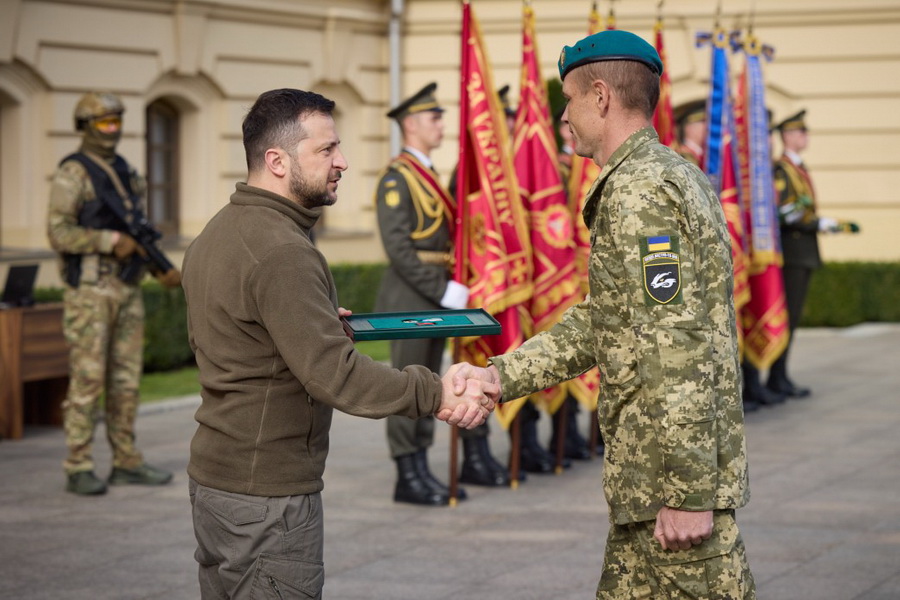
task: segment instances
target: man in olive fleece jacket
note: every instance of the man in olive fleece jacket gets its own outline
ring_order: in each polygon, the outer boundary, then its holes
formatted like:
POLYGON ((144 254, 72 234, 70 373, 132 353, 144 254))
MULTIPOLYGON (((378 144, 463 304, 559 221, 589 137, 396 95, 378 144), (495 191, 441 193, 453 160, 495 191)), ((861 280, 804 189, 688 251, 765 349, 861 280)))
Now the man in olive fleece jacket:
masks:
POLYGON ((398 371, 358 353, 342 329, 334 282, 324 257, 309 240, 309 232, 325 205, 334 204, 340 174, 347 168, 331 114, 335 103, 313 93, 296 90, 274 90, 260 96, 242 124, 249 172, 247 184, 239 183, 230 201, 207 225, 185 254, 183 284, 187 300, 189 337, 199 368, 203 402, 195 415, 199 425, 192 442, 188 469, 202 598, 245 598, 270 592, 277 598, 299 592, 319 598, 324 581, 321 493, 333 409, 373 419, 395 414, 416 418, 432 414, 458 426, 473 427, 482 423, 494 405, 486 395, 499 392, 484 370, 454 366, 443 379, 420 365, 398 371), (455 390, 450 378, 459 371, 455 390))

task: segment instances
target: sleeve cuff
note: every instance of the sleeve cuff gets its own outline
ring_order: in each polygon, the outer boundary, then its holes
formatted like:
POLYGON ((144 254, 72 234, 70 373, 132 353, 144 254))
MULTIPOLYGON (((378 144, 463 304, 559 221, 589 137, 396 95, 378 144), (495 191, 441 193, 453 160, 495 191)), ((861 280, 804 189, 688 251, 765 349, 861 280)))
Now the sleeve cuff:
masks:
POLYGON ((664 484, 664 504, 671 508, 689 511, 701 511, 712 510, 712 503, 708 501, 700 494, 688 494, 664 484))
POLYGON ((465 309, 467 305, 469 294, 469 288, 453 280, 449 280, 443 296, 440 301, 441 306, 448 309, 465 309))

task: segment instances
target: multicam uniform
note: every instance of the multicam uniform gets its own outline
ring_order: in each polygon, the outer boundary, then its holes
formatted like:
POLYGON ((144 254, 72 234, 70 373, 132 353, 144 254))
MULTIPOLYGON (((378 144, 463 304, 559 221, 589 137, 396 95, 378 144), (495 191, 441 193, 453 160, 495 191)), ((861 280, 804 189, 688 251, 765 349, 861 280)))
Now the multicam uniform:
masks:
POLYGON ((598 416, 606 445, 604 487, 612 524, 597 598, 661 598, 688 592, 703 599, 708 575, 716 584, 721 598, 753 598, 753 585, 732 513, 749 499, 740 379, 732 291, 730 241, 720 205, 708 182, 675 153, 660 144, 652 127, 634 133, 610 158, 587 198, 583 216, 591 229, 590 296, 568 311, 557 326, 528 340, 516 352, 491 359, 500 371, 504 398, 516 398, 556 384, 598 365, 601 371, 598 416), (689 550, 664 551, 652 537, 655 517, 663 506, 692 511, 714 511, 714 537, 689 550))
MULTIPOLYGON (((78 160, 68 159, 61 164, 53 178, 48 215, 48 235, 52 246, 60 255, 62 280, 69 282, 64 293, 64 332, 70 347, 70 383, 64 406, 64 424, 69 452, 63 466, 68 473, 93 470, 92 445, 96 416, 101 396, 105 390, 106 429, 113 452, 113 466, 133 470, 144 462, 134 443, 134 427, 142 366, 144 310, 140 288, 136 284, 123 282, 119 277, 121 266, 113 254, 113 231, 119 227, 100 228, 83 225, 86 216, 108 222, 110 211, 97 196, 91 179, 85 167, 78 160), (76 282, 72 277, 73 260, 65 255, 73 255, 80 264, 80 274, 76 282)), ((124 183, 138 200, 143 194, 146 185, 132 168, 128 167, 129 176, 124 183)))

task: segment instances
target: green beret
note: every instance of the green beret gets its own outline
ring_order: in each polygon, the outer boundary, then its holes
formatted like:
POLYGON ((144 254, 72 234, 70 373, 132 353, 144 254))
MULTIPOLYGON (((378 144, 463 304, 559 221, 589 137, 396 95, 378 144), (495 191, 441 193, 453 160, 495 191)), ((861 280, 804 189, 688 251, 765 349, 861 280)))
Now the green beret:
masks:
POLYGON ((561 80, 573 69, 593 62, 615 60, 637 61, 646 64, 656 75, 661 75, 663 71, 663 64, 655 48, 640 37, 630 32, 622 30, 605 30, 586 37, 572 46, 565 46, 560 55, 558 66, 561 80))

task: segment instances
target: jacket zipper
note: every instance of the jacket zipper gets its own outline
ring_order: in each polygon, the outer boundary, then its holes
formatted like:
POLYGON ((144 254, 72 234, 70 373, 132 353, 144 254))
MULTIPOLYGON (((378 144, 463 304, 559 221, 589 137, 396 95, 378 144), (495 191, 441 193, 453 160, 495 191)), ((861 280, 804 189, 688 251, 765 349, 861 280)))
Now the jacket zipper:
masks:
POLYGON ((268 576, 268 580, 272 588, 280 600, 285 600, 281 592, 276 580, 272 576, 268 576))
POLYGON ((307 450, 311 455, 311 442, 314 430, 315 416, 314 400, 311 395, 308 394, 307 399, 308 399, 309 413, 309 428, 307 438, 307 450))

